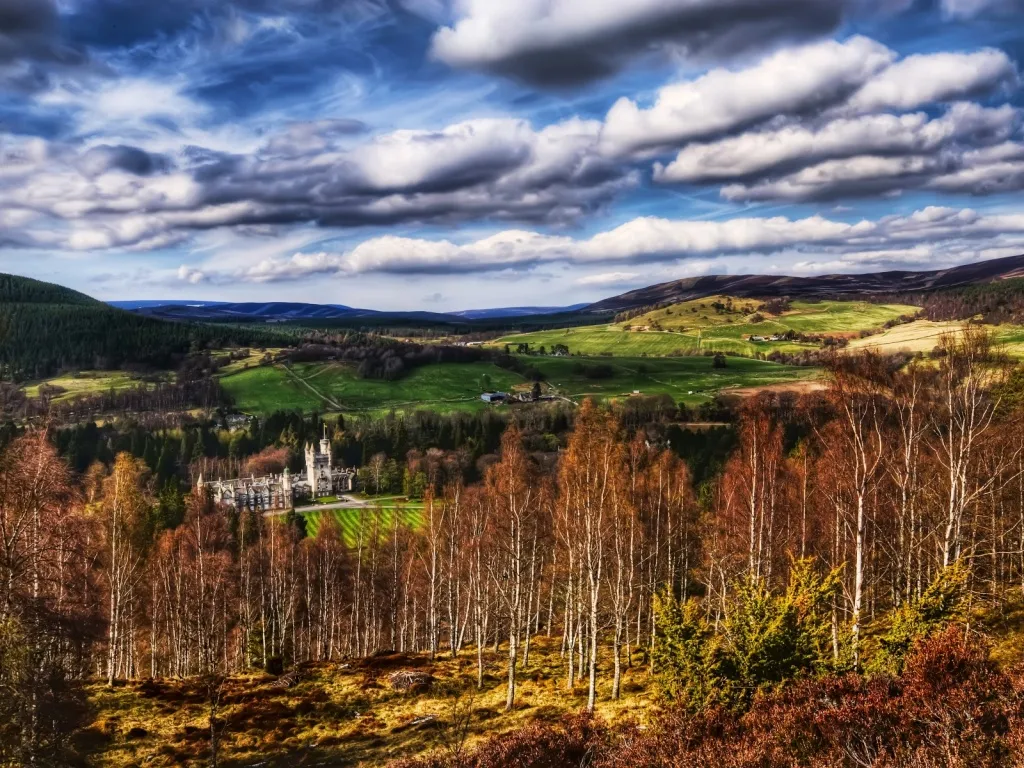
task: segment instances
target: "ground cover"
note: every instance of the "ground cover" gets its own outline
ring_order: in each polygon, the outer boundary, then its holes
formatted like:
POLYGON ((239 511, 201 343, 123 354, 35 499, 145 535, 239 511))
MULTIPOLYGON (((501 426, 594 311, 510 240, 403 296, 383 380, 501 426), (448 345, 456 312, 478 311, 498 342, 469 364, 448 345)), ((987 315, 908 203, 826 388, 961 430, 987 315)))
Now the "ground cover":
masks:
MULTIPOLYGON (((376 767, 396 758, 437 750, 448 751, 478 743, 484 738, 538 722, 551 722, 582 709, 587 701, 585 683, 567 690, 558 640, 540 637, 533 640, 529 663, 520 671, 516 709, 505 714, 504 651, 484 650, 484 686, 476 690, 476 654, 471 648, 455 659, 445 656, 432 661, 424 654, 397 654, 342 663, 301 665, 300 682, 293 687, 275 687, 273 678, 259 674, 229 678, 222 687, 220 762, 227 766, 363 765, 376 767), (431 674, 433 682, 426 690, 407 692, 392 690, 387 677, 398 669, 413 669, 431 674)), ((131 683, 109 688, 99 682, 88 689, 96 718, 81 736, 95 768, 206 766, 210 755, 209 707, 205 687, 197 680, 167 680, 131 683)), ((599 684, 598 714, 612 722, 628 717, 642 723, 653 713, 653 694, 645 664, 635 662, 625 670, 622 700, 610 701, 610 677, 599 684)))
POLYGON ((406 502, 392 506, 376 505, 365 507, 357 507, 315 510, 301 513, 305 519, 307 535, 315 537, 327 520, 333 520, 340 527, 345 545, 354 548, 362 535, 364 543, 375 529, 381 537, 390 532, 396 523, 401 527, 416 529, 422 524, 423 504, 419 502, 406 502))
POLYGON ((759 310, 761 300, 713 296, 652 311, 634 318, 606 326, 592 326, 510 335, 491 342, 492 347, 509 345, 513 350, 523 342, 536 351, 543 346, 549 351, 556 345, 566 345, 572 355, 663 356, 699 351, 717 351, 752 356, 773 351, 793 352, 815 348, 813 344, 769 339, 791 332, 809 335, 854 336, 863 331, 881 330, 888 322, 919 311, 915 306, 849 301, 792 302, 786 311, 778 315, 759 310), (754 341, 750 337, 760 337, 766 340, 754 341))
POLYGON ((555 394, 579 401, 587 397, 604 400, 628 397, 635 392, 645 395, 668 394, 678 401, 693 405, 709 400, 717 393, 736 388, 746 389, 816 378, 819 372, 811 368, 781 365, 749 358, 731 357, 726 359, 724 368, 716 368, 713 357, 695 356, 674 358, 580 358, 538 357, 529 359, 545 376, 549 388, 555 394), (594 378, 596 368, 602 369, 596 373, 610 374, 601 378, 594 378))
POLYGON ((61 391, 54 395, 53 400, 59 402, 83 395, 106 392, 112 389, 117 390, 129 389, 137 386, 143 381, 138 376, 122 371, 87 370, 69 374, 64 374, 28 385, 24 388, 27 396, 32 398, 40 396, 42 388, 47 387, 57 388, 61 391))

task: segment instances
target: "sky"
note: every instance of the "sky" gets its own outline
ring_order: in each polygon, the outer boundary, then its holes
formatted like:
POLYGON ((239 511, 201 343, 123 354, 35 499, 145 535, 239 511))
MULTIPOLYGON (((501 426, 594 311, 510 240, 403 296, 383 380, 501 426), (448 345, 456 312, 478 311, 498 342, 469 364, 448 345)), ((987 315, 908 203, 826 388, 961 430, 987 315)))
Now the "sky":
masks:
POLYGON ((595 300, 645 285, 701 274, 811 274, 931 269, 1024 252, 1024 0, 181 0, 0 0, 0 270, 60 283, 103 299, 288 300, 387 309, 455 310, 504 306, 560 306, 595 300))

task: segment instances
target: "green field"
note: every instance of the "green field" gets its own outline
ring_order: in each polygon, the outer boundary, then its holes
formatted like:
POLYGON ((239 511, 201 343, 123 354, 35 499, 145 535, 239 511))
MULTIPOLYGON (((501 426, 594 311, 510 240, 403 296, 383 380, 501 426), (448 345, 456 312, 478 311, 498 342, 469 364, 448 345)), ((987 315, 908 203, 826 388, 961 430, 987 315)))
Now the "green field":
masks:
POLYGON ((417 528, 422 524, 423 504, 415 502, 408 502, 398 506, 377 506, 362 508, 351 508, 316 510, 303 513, 306 523, 306 530, 308 535, 315 537, 326 519, 333 519, 340 526, 346 546, 355 547, 358 543, 361 523, 364 527, 362 532, 364 544, 372 534, 376 524, 379 536, 388 535, 395 523, 395 516, 400 515, 399 524, 411 528, 417 528))
POLYGON ((90 371, 67 374, 40 381, 25 387, 25 392, 28 397, 38 397, 42 386, 55 387, 63 391, 53 397, 53 402, 59 402, 85 395, 137 387, 142 381, 137 377, 123 371, 90 371))
POLYGON ((720 296, 686 302, 650 312, 627 321, 606 326, 590 326, 511 335, 492 342, 492 346, 527 344, 534 349, 562 344, 568 347, 571 354, 631 357, 644 356, 664 356, 695 351, 717 351, 752 356, 773 351, 792 352, 815 347, 810 345, 788 341, 750 341, 751 336, 771 337, 792 331, 803 334, 854 335, 863 330, 880 330, 888 321, 917 312, 917 308, 909 305, 888 305, 851 301, 792 302, 788 311, 778 316, 761 313, 763 319, 756 318, 760 301, 720 296))
POLYGON ((814 378, 818 373, 815 369, 781 365, 750 358, 728 357, 724 369, 714 369, 712 357, 695 356, 672 358, 561 358, 557 357, 531 358, 531 363, 544 373, 548 387, 555 393, 577 401, 590 397, 597 399, 612 399, 628 396, 635 392, 645 395, 669 394, 678 401, 693 405, 706 401, 721 391, 790 383, 814 378), (596 365, 610 366, 613 374, 610 378, 592 379, 581 372, 579 368, 596 365))
MULTIPOLYGON (((242 411, 259 414, 288 409, 352 412, 377 412, 425 407, 442 411, 491 408, 479 399, 480 392, 494 389, 523 391, 533 385, 517 374, 488 363, 442 364, 421 367, 399 381, 389 382, 358 379, 350 366, 337 363, 306 363, 289 370, 281 366, 255 368, 222 378, 222 383, 235 399, 236 405, 242 411)), ((527 362, 541 371, 545 378, 544 392, 578 401, 588 397, 604 400, 630 396, 636 391, 644 395, 668 394, 689 405, 704 402, 723 389, 748 388, 805 380, 817 374, 813 369, 781 365, 750 358, 728 357, 725 369, 714 369, 712 357, 693 356, 689 357, 607 358, 530 357, 527 362), (610 367, 610 374, 595 378, 586 371, 596 366, 610 367)))
POLYGON ((238 408, 243 411, 260 414, 281 410, 364 412, 421 407, 442 411, 488 408, 480 399, 480 393, 490 390, 507 390, 526 383, 518 374, 503 369, 491 363, 450 363, 416 368, 400 380, 390 381, 359 379, 353 366, 341 363, 301 363, 288 368, 279 365, 254 368, 224 377, 220 382, 233 397, 238 408))

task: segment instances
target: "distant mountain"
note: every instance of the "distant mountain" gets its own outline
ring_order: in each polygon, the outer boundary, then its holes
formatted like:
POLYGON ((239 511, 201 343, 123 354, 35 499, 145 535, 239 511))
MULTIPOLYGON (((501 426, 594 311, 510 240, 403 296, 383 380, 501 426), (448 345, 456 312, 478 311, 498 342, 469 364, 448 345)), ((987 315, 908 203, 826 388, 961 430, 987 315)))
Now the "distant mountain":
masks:
POLYGON ((135 310, 166 306, 179 306, 210 307, 228 303, 219 301, 187 300, 129 300, 127 301, 107 301, 109 305, 126 310, 135 310))
POLYGON ((984 284, 1024 276, 1024 255, 995 259, 936 271, 892 271, 863 274, 836 274, 808 277, 757 275, 710 275, 663 283, 632 291, 586 306, 584 313, 615 312, 646 306, 676 303, 718 294, 740 297, 764 297, 787 296, 794 298, 826 297, 840 295, 868 295, 911 293, 984 284))
POLYGON ((224 321, 262 322, 356 320, 399 322, 458 324, 468 321, 542 316, 576 311, 588 305, 580 304, 569 307, 519 307, 469 310, 450 313, 438 313, 419 311, 384 311, 355 308, 338 304, 318 304, 287 302, 222 302, 178 300, 168 301, 110 301, 111 305, 143 315, 173 320, 200 320, 210 322, 224 321))
POLYGON ((456 316, 472 320, 524 317, 530 317, 540 315, 553 315, 577 311, 588 306, 587 302, 564 307, 515 307, 488 309, 467 310, 450 313, 456 316))

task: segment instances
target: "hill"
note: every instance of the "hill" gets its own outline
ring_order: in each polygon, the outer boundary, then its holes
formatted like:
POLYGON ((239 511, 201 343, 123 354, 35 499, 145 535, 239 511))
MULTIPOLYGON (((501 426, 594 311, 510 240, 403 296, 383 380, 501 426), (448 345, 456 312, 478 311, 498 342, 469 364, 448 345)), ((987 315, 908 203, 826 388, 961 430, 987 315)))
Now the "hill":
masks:
POLYGON ((770 310, 758 299, 714 295, 636 314, 630 313, 614 324, 541 331, 507 336, 493 342, 495 346, 509 345, 511 351, 519 351, 524 343, 533 352, 550 352, 564 346, 569 354, 616 356, 665 356, 719 352, 755 357, 773 352, 795 353, 820 348, 822 337, 851 338, 866 332, 877 332, 905 317, 915 315, 920 309, 913 305, 872 303, 864 301, 798 301, 769 303, 770 310))
POLYGON ((24 380, 45 378, 61 371, 83 369, 111 370, 128 364, 163 368, 171 366, 178 356, 185 354, 194 344, 215 346, 227 341, 270 340, 266 332, 234 331, 193 324, 172 323, 115 308, 81 293, 56 285, 7 274, 0 276, 0 379, 24 380))
POLYGON ((695 277, 663 283, 632 291, 591 304, 584 312, 616 312, 648 306, 653 307, 717 295, 728 295, 741 298, 760 297, 822 298, 855 295, 864 297, 919 293, 993 283, 998 281, 1024 277, 1024 254, 969 264, 942 270, 926 271, 892 271, 862 274, 836 274, 808 277, 760 275, 714 275, 695 277))

